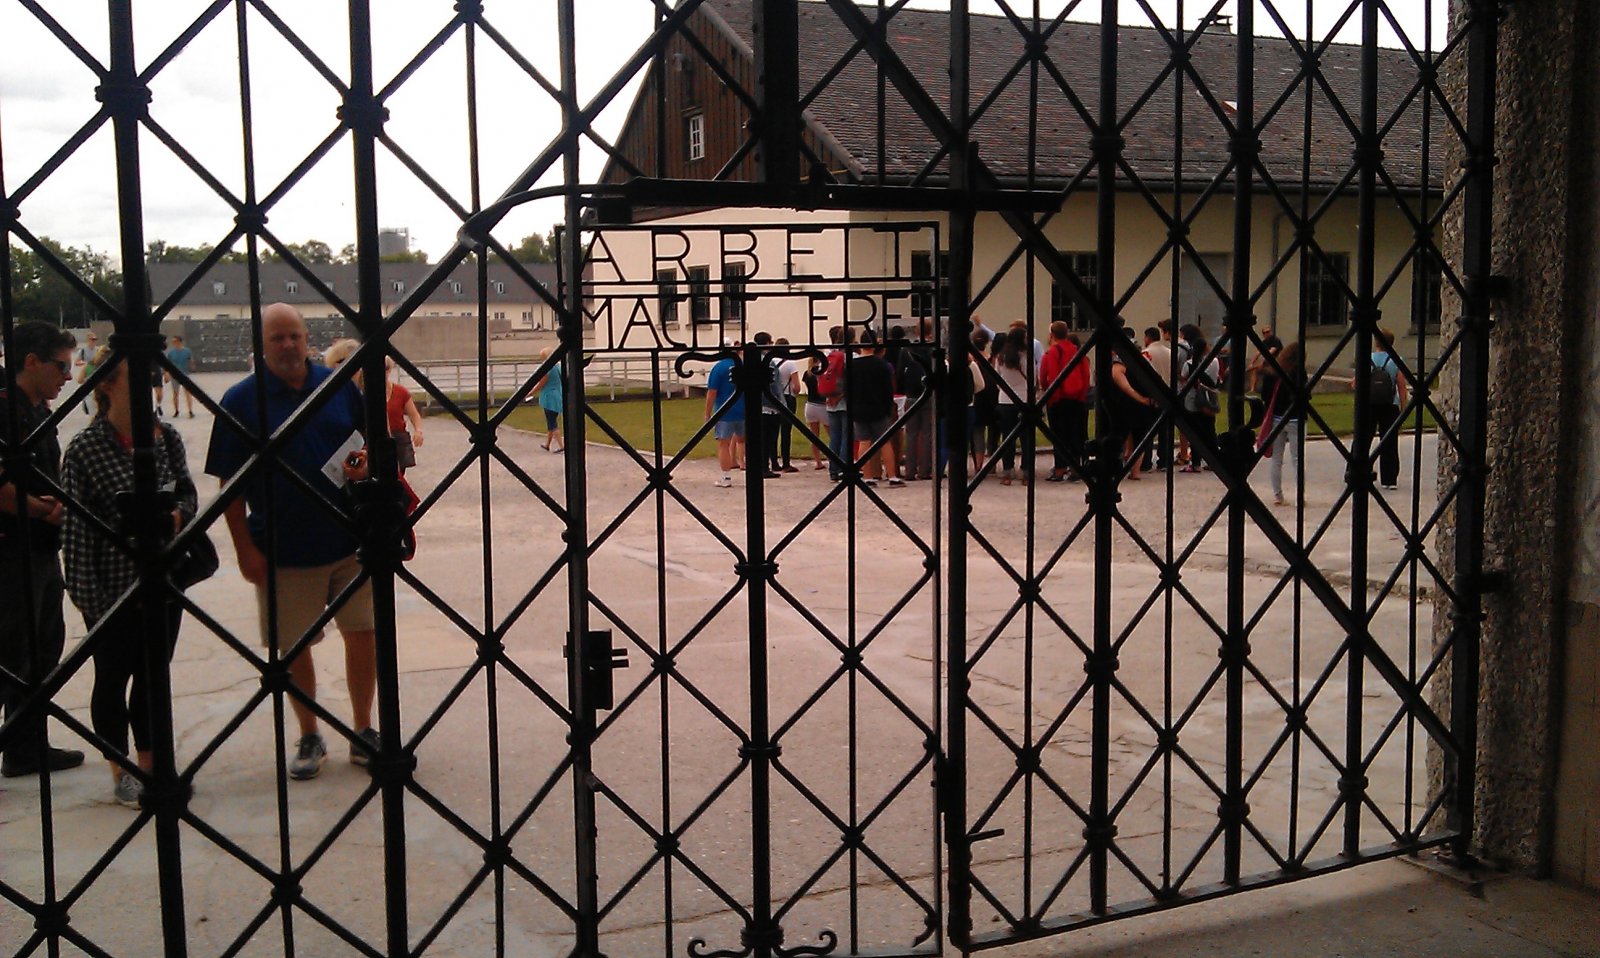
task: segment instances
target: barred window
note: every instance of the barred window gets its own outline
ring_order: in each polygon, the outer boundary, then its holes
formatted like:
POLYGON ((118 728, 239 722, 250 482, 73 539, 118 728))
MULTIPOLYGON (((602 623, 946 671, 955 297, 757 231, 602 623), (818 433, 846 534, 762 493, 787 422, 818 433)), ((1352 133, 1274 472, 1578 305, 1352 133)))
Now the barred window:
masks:
POLYGON ((745 264, 725 263, 723 267, 723 294, 721 307, 723 322, 742 323, 745 316, 745 310, 747 279, 745 264))
MULTIPOLYGON (((1082 306, 1070 297, 1066 288, 1060 283, 1052 282, 1051 291, 1050 312, 1051 322, 1065 322, 1071 330, 1089 330, 1092 325, 1092 318, 1082 306)), ((1092 296, 1098 293, 1098 278, 1099 256, 1097 252, 1071 252, 1062 251, 1061 255, 1071 270, 1092 296)))
POLYGON ((710 271, 708 266, 688 267, 687 275, 690 305, 690 321, 695 324, 703 324, 712 322, 710 303, 710 271))
POLYGON ((933 251, 912 251, 911 256, 911 273, 914 292, 911 299, 912 315, 919 318, 933 317, 936 303, 939 315, 947 315, 949 308, 949 253, 938 252, 938 269, 935 277, 933 251))
POLYGON ((676 327, 679 323, 678 308, 679 296, 676 270, 667 269, 656 271, 656 282, 658 293, 658 311, 662 328, 676 327))
POLYGON ((1302 307, 1307 327, 1334 327, 1344 325, 1348 319, 1348 303, 1345 293, 1349 275, 1349 253, 1326 253, 1321 256, 1307 254, 1303 283, 1302 307))

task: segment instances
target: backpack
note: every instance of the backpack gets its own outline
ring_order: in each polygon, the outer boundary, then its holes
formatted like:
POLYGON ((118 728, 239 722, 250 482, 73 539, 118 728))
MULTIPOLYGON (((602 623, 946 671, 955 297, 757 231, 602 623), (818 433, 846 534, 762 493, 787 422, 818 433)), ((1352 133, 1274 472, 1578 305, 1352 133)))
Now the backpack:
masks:
POLYGON ((1397 396, 1394 379, 1386 365, 1373 362, 1368 390, 1368 405, 1373 406, 1389 406, 1394 404, 1397 396))
POLYGON ((920 354, 917 347, 908 347, 903 350, 896 374, 898 380, 899 392, 913 399, 919 397, 928 390, 932 377, 930 368, 933 357, 920 354))
POLYGON ((828 355, 823 372, 817 378, 817 384, 822 398, 832 400, 842 396, 844 389, 844 378, 845 356, 843 350, 836 350, 828 355))
POLYGON ((768 361, 769 372, 771 377, 763 397, 763 405, 769 410, 780 411, 786 408, 788 391, 782 372, 785 361, 781 356, 771 356, 768 361))
POLYGON ((1216 383, 1204 368, 1189 374, 1186 369, 1193 363, 1185 363, 1186 377, 1190 380, 1189 390, 1185 395, 1185 407, 1188 412, 1214 416, 1220 413, 1220 405, 1216 383))

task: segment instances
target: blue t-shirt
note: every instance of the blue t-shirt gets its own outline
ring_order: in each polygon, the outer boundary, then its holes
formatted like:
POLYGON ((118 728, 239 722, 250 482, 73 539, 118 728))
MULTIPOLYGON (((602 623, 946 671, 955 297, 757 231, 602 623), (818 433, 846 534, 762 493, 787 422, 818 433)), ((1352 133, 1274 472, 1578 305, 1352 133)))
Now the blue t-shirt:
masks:
POLYGON ((721 407, 727 400, 729 396, 733 396, 733 402, 721 421, 741 421, 745 418, 743 393, 736 391, 732 379, 732 374, 737 362, 731 358, 725 358, 715 364, 708 375, 707 390, 715 393, 714 403, 716 407, 721 407))
POLYGON ((193 354, 191 349, 186 347, 175 347, 167 349, 165 354, 170 363, 177 369, 186 373, 191 373, 193 354))
MULTIPOLYGON (((332 504, 343 506, 346 493, 323 474, 322 467, 355 431, 362 431, 364 417, 360 393, 348 381, 281 447, 268 484, 265 471, 257 471, 244 486, 251 540, 281 566, 300 568, 331 564, 355 553, 358 541, 346 532, 324 504, 311 497, 282 472, 287 466, 332 504), (274 527, 268 530, 265 513, 269 487, 274 511, 274 527)), ((243 467, 261 438, 255 375, 250 375, 229 389, 219 404, 251 434, 246 438, 220 417, 213 425, 204 472, 227 481, 243 467)), ((268 371, 264 379, 267 433, 270 437, 333 370, 310 363, 306 383, 297 391, 268 371)))

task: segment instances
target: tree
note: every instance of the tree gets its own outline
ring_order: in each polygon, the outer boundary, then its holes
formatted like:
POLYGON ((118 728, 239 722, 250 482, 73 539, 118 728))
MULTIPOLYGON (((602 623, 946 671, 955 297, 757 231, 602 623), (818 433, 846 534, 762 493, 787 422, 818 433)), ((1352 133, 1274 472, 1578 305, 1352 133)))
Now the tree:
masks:
MULTIPOLYGON (((424 263, 430 262, 427 255, 423 250, 410 250, 403 252, 387 254, 380 257, 380 261, 384 263, 403 263, 407 262, 424 263)), ((350 262, 355 262, 356 258, 352 255, 350 262)))
MULTIPOLYGON (((210 256, 215 248, 213 244, 203 244, 192 247, 170 244, 163 240, 158 239, 148 242, 146 252, 146 263, 198 263, 210 256)), ((243 251, 235 249, 222 255, 219 261, 223 263, 243 263, 248 258, 243 251)))
MULTIPOLYGON (((285 249, 296 259, 305 264, 322 265, 334 263, 336 259, 331 247, 324 241, 312 239, 301 243, 284 243, 285 249)), ((273 248, 263 248, 261 255, 263 261, 279 262, 283 259, 273 248)))
MULTIPOLYGON (((14 315, 19 320, 43 320, 70 328, 87 326, 94 319, 108 319, 89 297, 84 296, 70 281, 48 263, 45 257, 28 248, 11 245, 11 287, 14 315)), ((86 246, 82 248, 66 246, 41 235, 39 244, 115 308, 121 308, 123 291, 122 274, 114 266, 109 255, 86 246)))
POLYGON ((515 246, 511 247, 509 251, 517 261, 525 263, 553 263, 558 251, 558 235, 556 226, 552 226, 546 235, 534 234, 525 237, 515 246))

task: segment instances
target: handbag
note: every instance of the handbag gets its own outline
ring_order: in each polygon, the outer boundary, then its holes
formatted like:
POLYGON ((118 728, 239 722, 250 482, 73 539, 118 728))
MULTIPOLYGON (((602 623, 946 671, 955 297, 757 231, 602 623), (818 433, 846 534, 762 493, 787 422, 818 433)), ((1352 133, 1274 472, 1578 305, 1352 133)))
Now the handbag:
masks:
MULTIPOLYGON (((185 590, 212 577, 219 570, 220 562, 216 547, 205 530, 197 530, 184 552, 172 565, 169 571, 169 579, 179 590, 185 590)), ((169 433, 164 426, 162 432, 162 446, 176 482, 187 484, 192 490, 192 482, 188 477, 186 463, 172 443, 167 440, 169 433)))
POLYGON ((214 544, 204 530, 196 533, 182 556, 173 565, 169 573, 172 583, 181 590, 186 590, 190 587, 211 578, 219 569, 219 556, 214 544))

